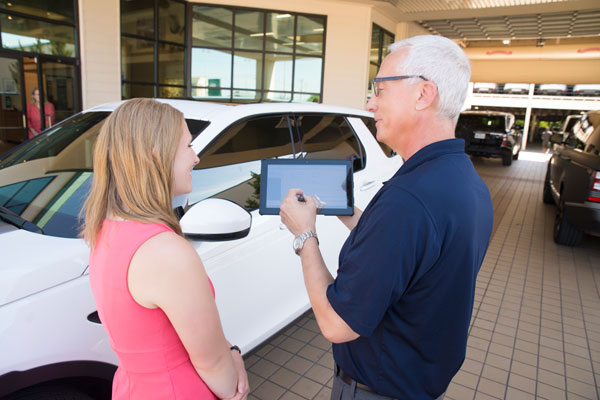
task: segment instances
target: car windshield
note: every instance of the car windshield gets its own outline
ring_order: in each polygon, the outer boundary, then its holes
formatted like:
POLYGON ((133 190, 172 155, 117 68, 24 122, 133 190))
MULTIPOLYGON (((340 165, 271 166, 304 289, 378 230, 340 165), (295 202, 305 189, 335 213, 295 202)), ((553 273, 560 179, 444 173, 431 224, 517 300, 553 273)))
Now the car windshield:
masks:
POLYGON ((464 114, 460 116, 457 126, 467 128, 472 131, 505 132, 505 116, 483 115, 474 115, 464 114))
MULTIPOLYGON (((92 169, 92 157, 93 147, 103 122, 110 112, 88 112, 78 114, 53 127, 31 140, 16 148, 0 160, 0 206, 4 208, 4 213, 13 213, 34 224, 46 235, 71 238, 78 237, 81 222, 78 215, 89 192, 93 174, 92 169)), ((185 120, 194 138, 210 123, 200 120, 185 120)), ((6 222, 11 218, 2 218, 6 222)))

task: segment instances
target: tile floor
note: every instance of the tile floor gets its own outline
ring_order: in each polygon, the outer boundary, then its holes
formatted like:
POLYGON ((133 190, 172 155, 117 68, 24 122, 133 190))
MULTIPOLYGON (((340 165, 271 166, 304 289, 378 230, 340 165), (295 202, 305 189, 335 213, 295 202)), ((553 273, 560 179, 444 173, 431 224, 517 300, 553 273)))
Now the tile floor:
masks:
MULTIPOLYGON (((475 158, 473 163, 491 191, 494 208, 494 230, 487 255, 479 273, 466 360, 448 388, 445 400, 489 399, 600 399, 600 237, 586 236, 580 246, 573 248, 556 245, 552 239, 554 207, 542 203, 542 188, 546 162, 542 153, 526 152, 509 167, 502 166, 500 160, 475 158)), ((313 315, 310 311, 246 357, 253 400, 329 399, 332 381, 332 358, 329 344, 320 334, 313 315)))

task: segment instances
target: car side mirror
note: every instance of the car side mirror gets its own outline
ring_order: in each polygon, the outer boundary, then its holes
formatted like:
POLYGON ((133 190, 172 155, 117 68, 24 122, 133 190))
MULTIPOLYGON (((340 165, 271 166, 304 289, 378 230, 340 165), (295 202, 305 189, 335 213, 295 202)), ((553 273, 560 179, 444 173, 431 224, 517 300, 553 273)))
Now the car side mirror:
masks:
POLYGON ((242 238, 248 235, 250 230, 252 218, 250 213, 235 203, 228 200, 214 198, 203 200, 193 205, 184 215, 179 222, 185 236, 195 240, 212 241, 219 241, 232 240, 242 238))

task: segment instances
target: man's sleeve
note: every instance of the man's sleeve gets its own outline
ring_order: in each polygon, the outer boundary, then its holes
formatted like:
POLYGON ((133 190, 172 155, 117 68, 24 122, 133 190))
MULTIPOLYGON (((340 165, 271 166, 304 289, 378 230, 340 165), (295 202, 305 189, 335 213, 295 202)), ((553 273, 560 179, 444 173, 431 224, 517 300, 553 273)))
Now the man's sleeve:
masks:
POLYGON ((395 189, 378 198, 369 211, 362 216, 365 220, 358 225, 348 249, 340 260, 337 278, 327 289, 328 300, 340 317, 357 333, 362 336, 370 336, 380 322, 390 306, 401 299, 403 294, 413 281, 428 270, 436 261, 440 252, 439 238, 430 215, 422 203, 410 193, 400 189, 395 189))

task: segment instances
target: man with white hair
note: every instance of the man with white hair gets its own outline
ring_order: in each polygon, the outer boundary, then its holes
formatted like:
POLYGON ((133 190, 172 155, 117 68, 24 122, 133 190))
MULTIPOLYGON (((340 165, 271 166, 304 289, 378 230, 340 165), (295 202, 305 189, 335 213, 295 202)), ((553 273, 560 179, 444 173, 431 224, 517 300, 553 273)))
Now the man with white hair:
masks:
POLYGON ((363 212, 356 208, 353 217, 339 217, 351 231, 340 253, 337 277, 333 279, 325 266, 315 235, 316 207, 314 199, 306 195, 304 203, 296 200, 302 189, 291 189, 281 207, 281 219, 302 244, 297 252, 300 256, 307 290, 317 322, 324 336, 333 343, 333 355, 336 363, 332 399, 441 399, 449 383, 464 361, 477 274, 484 258, 492 231, 493 213, 489 190, 477 174, 464 150, 464 140, 454 138, 455 125, 466 96, 470 73, 469 61, 463 51, 452 41, 443 37, 427 35, 414 37, 394 43, 373 83, 374 94, 366 107, 375 114, 377 139, 395 150, 406 161, 392 178, 384 184, 363 212))

